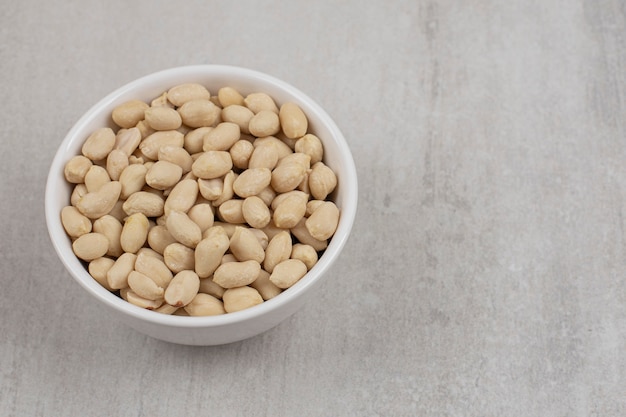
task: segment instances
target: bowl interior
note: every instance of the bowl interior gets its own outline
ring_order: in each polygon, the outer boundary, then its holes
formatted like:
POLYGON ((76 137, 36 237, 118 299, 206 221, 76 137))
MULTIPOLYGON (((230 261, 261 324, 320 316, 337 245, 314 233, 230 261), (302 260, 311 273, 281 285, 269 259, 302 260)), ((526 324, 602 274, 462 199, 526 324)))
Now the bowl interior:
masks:
POLYGON ((348 238, 356 213, 358 187, 355 166, 348 146, 340 130, 324 110, 306 95, 292 86, 269 75, 243 68, 217 65, 202 65, 176 68, 155 73, 131 82, 108 95, 90 109, 70 130, 60 146, 52 162, 46 187, 45 205, 46 219, 51 240, 61 260, 75 280, 92 295, 110 307, 143 320, 174 326, 192 327, 197 326, 222 326, 272 311, 292 299, 300 296, 317 281, 336 259, 348 238), (333 199, 342 212, 339 226, 328 247, 317 263, 306 276, 293 286, 274 298, 254 307, 238 312, 219 316, 203 317, 170 316, 142 309, 126 302, 99 285, 88 273, 83 265, 73 253, 70 240, 65 233, 60 220, 60 210, 68 204, 73 187, 64 180, 63 167, 70 158, 79 154, 84 141, 91 132, 100 127, 107 126, 114 127, 110 115, 115 106, 132 99, 150 101, 171 87, 186 82, 195 82, 205 85, 214 95, 220 87, 231 86, 244 95, 255 92, 266 92, 279 104, 290 101, 297 103, 307 115, 311 132, 315 133, 324 144, 324 162, 334 170, 338 178, 338 185, 333 195, 333 199))

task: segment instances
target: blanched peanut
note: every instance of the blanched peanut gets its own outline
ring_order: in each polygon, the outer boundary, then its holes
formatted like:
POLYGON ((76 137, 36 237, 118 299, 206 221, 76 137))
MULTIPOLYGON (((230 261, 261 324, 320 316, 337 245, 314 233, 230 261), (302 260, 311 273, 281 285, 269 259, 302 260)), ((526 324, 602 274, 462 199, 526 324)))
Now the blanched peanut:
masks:
POLYGON ((227 313, 231 313, 243 310, 262 303, 263 299, 257 290, 253 288, 245 286, 243 287, 227 289, 223 296, 224 307, 227 313))
POLYGON ((150 310, 154 310, 160 307, 163 303, 163 299, 151 300, 145 298, 140 296, 129 288, 126 292, 126 301, 141 308, 150 310))
POLYGON ((203 151, 203 144, 204 136, 214 128, 212 127, 200 127, 192 130, 187 133, 184 138, 184 149, 191 155, 198 153, 203 151))
POLYGON ((249 228, 248 230, 252 233, 254 234, 262 248, 264 251, 267 247, 269 242, 269 238, 268 237, 262 230, 254 228, 249 228))
POLYGON ((302 278, 307 272, 307 268, 305 264, 298 259, 287 259, 274 267, 269 279, 273 284, 280 288, 285 289, 290 287, 302 278))
POLYGON ((160 106, 162 107, 150 107, 145 110, 145 120, 151 128, 158 131, 165 130, 174 130, 179 128, 182 123, 182 119, 179 113, 171 107, 160 106))
POLYGON ((244 105, 244 98, 238 91, 231 87, 223 87, 218 90, 218 99, 222 108, 232 105, 244 105))
POLYGON ((176 130, 170 130, 166 131, 158 131, 145 138, 139 145, 139 149, 141 153, 152 160, 158 160, 158 151, 164 146, 173 146, 182 147, 184 143, 184 135, 176 130))
POLYGON ((171 244, 166 247, 163 253, 164 261, 167 266, 172 272, 177 273, 186 270, 193 270, 195 261, 194 258, 194 250, 180 243, 176 242, 171 244))
POLYGON ((269 186, 265 188, 256 196, 258 197, 269 207, 274 199, 277 195, 275 191, 273 190, 271 186, 269 186))
POLYGON ((191 302, 184 307, 185 311, 191 316, 209 316, 225 314, 226 312, 224 309, 222 301, 211 295, 204 293, 198 293, 192 300, 191 302))
POLYGON ((221 109, 208 99, 195 99, 186 102, 177 109, 181 117, 184 124, 192 128, 197 128, 201 127, 212 126, 219 121, 221 109))
POLYGON ((70 202, 72 206, 76 206, 78 202, 83 196, 87 194, 87 189, 84 183, 80 183, 82 184, 76 184, 71 194, 70 198, 70 202))
POLYGON ((271 170, 275 168, 278 162, 279 158, 277 151, 278 147, 270 143, 266 144, 255 146, 253 151, 248 162, 248 168, 266 168, 271 170))
POLYGON ((103 160, 113 148, 115 144, 115 134, 111 128, 105 127, 107 128, 100 128, 95 131, 87 138, 82 147, 81 151, 83 155, 93 161, 103 160))
POLYGON ((244 169, 248 168, 248 162, 252 154, 254 147, 252 143, 246 140, 239 140, 233 144, 229 150, 233 164, 236 168, 240 169, 244 169))
POLYGON ((214 214, 213 205, 205 203, 200 203, 195 205, 189 209, 188 214, 189 218, 197 224, 203 233, 208 229, 213 226, 214 222, 214 214))
POLYGON ((338 226, 339 218, 339 211, 336 205, 332 202, 326 201, 317 208, 308 218, 305 223, 305 225, 312 237, 318 240, 325 240, 330 238, 335 232, 338 226))
POLYGON ((146 183, 153 188, 160 190, 166 190, 178 183, 182 176, 182 168, 176 164, 166 161, 157 161, 149 168, 146 177, 146 183))
POLYGON ((173 187, 166 200, 164 206, 164 212, 166 216, 172 211, 188 212, 194 205, 198 196, 198 182, 194 180, 189 179, 187 180, 183 180, 179 182, 173 187))
POLYGON ((320 251, 326 249, 327 245, 327 241, 315 239, 309 232, 305 224, 307 219, 303 217, 298 223, 295 227, 291 228, 291 233, 297 238, 300 243, 306 244, 312 246, 316 251, 320 251))
POLYGON ((120 289, 128 287, 128 276, 134 267, 137 256, 132 253, 125 253, 116 259, 114 265, 107 271, 107 282, 112 289, 120 289))
POLYGON ((117 125, 123 128, 131 128, 137 125, 139 121, 144 119, 144 112, 149 107, 147 103, 139 100, 130 100, 114 108, 112 112, 112 119, 117 125))
POLYGON ((297 189, 310 195, 309 178, 310 169, 309 169, 303 178, 303 179, 299 185, 298 185, 297 189))
POLYGON ((223 181, 223 186, 222 193, 218 199, 212 201, 213 207, 219 207, 223 203, 233 198, 234 194, 233 185, 234 182, 238 176, 231 170, 224 176, 223 181))
POLYGON ((282 289, 273 284, 269 279, 270 277, 270 273, 262 269, 259 275, 256 280, 249 285, 253 288, 256 289, 265 301, 270 299, 276 296, 282 292, 282 289))
POLYGON ((259 262, 252 260, 241 262, 230 262, 220 265, 215 271, 213 275, 213 281, 224 288, 233 288, 248 285, 254 281, 259 275, 261 268, 259 262))
POLYGON ((219 206, 218 211, 219 218, 223 221, 228 223, 235 224, 240 224, 245 223, 242 207, 243 207, 243 200, 236 199, 232 199, 225 202, 219 206))
POLYGON ((119 179, 121 186, 121 191, 120 198, 124 200, 134 193, 140 191, 145 184, 145 176, 147 172, 147 168, 142 164, 133 164, 126 167, 121 173, 119 179))
POLYGON ((167 107, 172 108, 175 106, 168 100, 166 91, 159 96, 151 101, 150 103, 150 107, 167 107))
POLYGON ((195 270, 199 277, 204 278, 209 277, 219 266, 222 258, 228 249, 230 242, 228 237, 222 227, 211 227, 207 232, 202 240, 197 245, 194 253, 195 259, 195 270))
POLYGON ((231 262, 238 262, 237 258, 232 254, 228 253, 222 257, 220 265, 231 262))
POLYGON ((123 209, 123 206, 124 200, 121 200, 121 199, 116 202, 111 210, 108 214, 109 215, 110 215, 116 219, 122 223, 127 216, 123 209))
POLYGON ((250 119, 248 128, 251 134, 258 137, 264 137, 274 135, 280 131, 280 122, 278 116, 275 112, 268 110, 261 110, 250 119))
POLYGON ((165 263, 163 259, 150 254, 150 252, 143 250, 147 248, 142 248, 137 255, 134 266, 135 271, 140 272, 155 282, 155 284, 162 288, 166 288, 172 279, 173 275, 172 273, 165 263))
POLYGON ((90 261, 105 255, 108 249, 108 239, 103 234, 92 232, 91 233, 87 233, 80 236, 72 243, 72 248, 77 257, 86 261, 90 261))
POLYGON ((89 262, 88 269, 89 274, 101 285, 109 291, 114 291, 109 285, 107 279, 107 274, 108 270, 112 267, 115 262, 113 259, 105 257, 101 257, 93 260, 89 262))
POLYGON ((128 216, 137 213, 142 213, 147 217, 157 217, 163 215, 164 211, 164 199, 158 194, 147 191, 138 191, 129 196, 123 204, 123 210, 128 216))
POLYGON ((202 232, 199 226, 194 222, 189 217, 186 213, 178 211, 171 211, 167 217, 166 222, 166 226, 171 235, 179 242, 188 247, 195 248, 202 238, 202 232))
POLYGON ((301 199, 304 204, 308 206, 309 195, 301 191, 297 190, 293 190, 288 192, 277 195, 272 201, 270 205, 272 210, 276 210, 279 204, 285 201, 288 197, 296 196, 301 199))
POLYGON ((192 165, 192 171, 198 178, 207 179, 219 178, 229 172, 232 168, 232 160, 229 152, 223 151, 206 151, 197 158, 192 165))
POLYGON ((251 168, 242 172, 233 183, 233 191, 240 197, 244 198, 259 194, 260 192, 270 184, 272 177, 272 172, 267 168, 251 168))
POLYGON ((244 105, 248 108, 254 113, 257 114, 261 111, 270 111, 278 114, 279 110, 277 106, 274 101, 268 94, 258 92, 254 93, 248 94, 244 100, 244 105))
MULTIPOLYGON (((301 182, 305 176, 308 168, 307 164, 296 161, 287 156, 280 161, 277 166, 273 169, 272 174, 271 185, 276 192, 282 193, 294 190, 301 182)), ((304 155, 309 158, 307 154, 292 154, 295 155, 304 155)))
POLYGON ((82 155, 78 155, 73 157, 65 164, 64 169, 64 175, 66 180, 71 183, 76 184, 84 183, 85 176, 93 164, 91 160, 86 157, 82 155))
POLYGON ((99 190, 101 186, 111 181, 111 180, 106 170, 102 167, 97 165, 93 165, 88 171, 84 179, 86 187, 88 192, 95 192, 99 190))
POLYGON ((306 211, 306 202, 308 201, 299 194, 292 194, 279 203, 276 207, 273 214, 273 220, 276 226, 280 228, 294 228, 304 216, 306 211))
POLYGON ((148 243, 150 247, 158 253, 162 254, 167 246, 173 243, 177 242, 167 229, 167 227, 158 225, 153 227, 149 230, 148 237, 148 243))
POLYGON ((128 277, 128 284, 132 291, 141 297, 150 300, 155 300, 163 298, 164 293, 164 289, 156 284, 154 280, 145 275, 141 273, 136 271, 132 271, 128 277))
POLYGON ((139 212, 140 213, 135 213, 129 216, 124 223, 120 237, 120 241, 123 251, 131 253, 135 253, 146 243, 149 226, 149 222, 147 218, 144 214, 139 212))
MULTIPOLYGON (((153 258, 163 261, 163 257, 162 255, 151 248, 145 246, 141 248, 140 248, 138 252, 135 254, 139 257, 143 257, 147 256, 153 258)), ((151 227, 155 227, 153 226, 151 225, 151 227)))
POLYGON ((222 120, 227 122, 231 122, 239 125, 240 130, 242 133, 249 134, 250 132, 248 126, 250 121, 255 114, 249 109, 243 106, 239 105, 230 105, 222 109, 221 114, 222 120))
POLYGON ((178 108, 187 102, 192 100, 199 99, 209 100, 211 96, 209 90, 203 85, 196 83, 185 83, 173 87, 168 90, 167 93, 168 100, 178 108))
MULTIPOLYGON (((219 221, 214 221, 214 226, 212 227, 221 227, 224 231, 229 239, 231 238, 235 231, 237 226, 239 225, 227 223, 219 221)), ((206 238, 209 233, 209 231, 208 231, 204 234, 204 238, 206 238)))
POLYGON ((172 306, 166 303, 164 303, 159 307, 152 310, 154 311, 163 314, 172 315, 176 315, 177 311, 182 309, 181 308, 172 306))
POLYGON ((258 239, 248 228, 242 227, 236 227, 234 234, 230 239, 230 252, 236 257, 238 261, 242 261, 253 260, 259 263, 263 262, 265 257, 265 253, 258 239))
POLYGON ((200 281, 199 293, 203 293, 211 295, 219 299, 221 299, 225 290, 225 289, 221 287, 217 284, 213 282, 212 277, 207 278, 201 278, 200 281))
POLYGON ((318 259, 318 255, 316 250, 312 246, 304 244, 298 243, 293 245, 291 254, 290 258, 294 259, 298 259, 302 261, 306 266, 308 271, 317 263, 318 259))
POLYGON ((120 241, 122 229, 122 224, 114 217, 110 215, 106 215, 94 221, 93 226, 93 230, 106 236, 109 242, 108 249, 106 253, 108 256, 119 257, 123 252, 120 241))
POLYGON ((72 237, 77 238, 92 231, 92 223, 87 217, 83 215, 73 206, 65 206, 61 211, 61 222, 67 234, 72 237))
POLYGON ((219 178, 215 178, 210 180, 200 179, 197 180, 199 191, 203 198, 212 201, 216 200, 222 195, 224 183, 223 179, 219 178))
POLYGON ((271 213, 267 205, 257 196, 247 197, 243 202, 242 207, 242 215, 245 221, 253 228, 260 229, 268 225, 271 219, 271 213))
POLYGON ((165 145, 159 149, 158 154, 158 160, 163 161, 167 161, 175 164, 181 167, 184 174, 190 172, 193 162, 191 155, 183 148, 175 146, 169 145, 165 145))
POLYGON ((98 191, 85 194, 84 196, 77 201, 76 206, 77 208, 82 214, 91 219, 96 219, 109 213, 113 208, 118 200, 121 190, 121 184, 116 181, 112 181, 103 185, 98 191))
POLYGON ((308 133, 297 140, 294 146, 295 152, 308 154, 310 157, 310 164, 313 165, 318 162, 322 161, 323 153, 323 146, 319 138, 313 134, 308 133))
POLYGON ((255 148, 261 146, 272 146, 273 151, 277 154, 279 161, 285 157, 294 153, 292 149, 289 146, 279 139, 273 136, 268 136, 266 137, 261 137, 257 138, 253 141, 253 145, 255 148))
POLYGON ((306 214, 305 214, 307 217, 311 215, 319 206, 325 202, 324 200, 310 200, 307 202, 306 209, 306 214))
POLYGON ((301 137, 306 134, 308 126, 308 121, 303 111, 297 104, 289 102, 282 105, 279 112, 280 123, 284 134, 288 138, 292 139, 301 137))
POLYGON ((270 240, 279 233, 286 230, 287 229, 280 228, 275 225, 272 219, 269 224, 265 227, 261 229, 268 237, 270 240))
POLYGON ((240 129, 237 124, 230 122, 222 122, 204 136, 203 143, 203 151, 228 151, 234 143, 238 141, 240 137, 240 129))
POLYGON ((318 200, 325 200, 328 195, 334 190, 337 185, 337 178, 334 172, 322 162, 318 162, 313 165, 312 169, 309 175, 309 188, 313 197, 318 200))
POLYGON ((200 283, 198 275, 194 271, 188 270, 184 270, 175 275, 165 291, 164 298, 167 303, 172 306, 181 307, 185 306, 191 302, 198 292, 200 283))
POLYGON ((129 157, 135 152, 139 145, 143 136, 139 128, 134 127, 127 129, 121 129, 117 132, 115 142, 115 149, 121 150, 129 157))
POLYGON ((126 153, 122 150, 118 149, 113 149, 108 155, 106 161, 106 170, 111 179, 117 181, 123 171, 129 164, 129 159, 126 153))
POLYGON ((292 249, 292 241, 291 236, 288 231, 283 231, 274 236, 269 242, 265 252, 265 259, 263 265, 263 267, 266 271, 271 273, 274 269, 274 267, 285 260, 289 259, 292 249))

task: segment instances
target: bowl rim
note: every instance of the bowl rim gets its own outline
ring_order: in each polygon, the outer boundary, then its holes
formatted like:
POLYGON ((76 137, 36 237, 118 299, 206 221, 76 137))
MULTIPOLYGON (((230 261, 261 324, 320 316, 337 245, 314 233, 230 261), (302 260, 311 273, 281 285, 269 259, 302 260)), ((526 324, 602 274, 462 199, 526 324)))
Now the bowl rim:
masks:
POLYGON ((273 312, 303 296, 309 288, 316 284, 339 256, 349 237, 356 216, 358 196, 358 183, 354 159, 345 138, 337 125, 324 109, 305 93, 294 86, 271 75, 255 70, 239 66, 212 64, 173 67, 151 73, 131 81, 112 91, 89 108, 70 129, 59 146, 50 166, 45 191, 45 215, 48 233, 56 253, 70 275, 88 292, 95 298, 118 312, 146 322, 174 327, 201 328, 226 326, 261 317, 273 312), (75 255, 63 248, 58 240, 67 236, 60 221, 60 214, 51 202, 51 195, 56 191, 59 175, 67 159, 68 148, 79 131, 105 108, 122 96, 153 82, 173 76, 185 79, 199 77, 201 73, 205 76, 213 74, 231 75, 236 72, 238 78, 250 79, 263 84, 271 84, 313 111, 319 120, 330 132, 340 150, 344 174, 340 181, 347 184, 346 197, 342 205, 340 222, 337 230, 320 259, 306 275, 307 279, 302 279, 279 295, 262 303, 244 310, 215 316, 203 316, 199 317, 168 315, 152 311, 133 305, 107 290, 94 280, 75 255))

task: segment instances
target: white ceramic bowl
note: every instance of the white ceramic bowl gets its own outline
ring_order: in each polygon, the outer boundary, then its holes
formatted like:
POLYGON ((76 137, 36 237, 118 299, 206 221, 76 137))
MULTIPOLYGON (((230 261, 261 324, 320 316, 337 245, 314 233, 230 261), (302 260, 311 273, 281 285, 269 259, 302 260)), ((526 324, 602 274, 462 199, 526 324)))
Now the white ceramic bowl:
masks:
POLYGON ((349 236, 356 213, 358 189, 355 165, 348 146, 341 132, 328 114, 308 96, 292 86, 271 76, 255 71, 238 67, 215 65, 199 65, 175 68, 151 74, 134 81, 109 94, 84 114, 71 129, 58 149, 51 166, 46 187, 45 210, 47 224, 52 243, 60 259, 71 275, 86 291, 86 295, 96 300, 110 312, 112 317, 149 336, 169 342, 191 345, 218 345, 242 340, 267 331, 297 311, 312 294, 342 250, 349 236), (111 125, 110 115, 114 107, 131 99, 140 99, 148 102, 170 87, 187 82, 196 82, 207 86, 214 94, 221 86, 232 86, 245 95, 254 92, 266 92, 279 104, 292 100, 300 106, 308 117, 310 130, 318 136, 323 144, 325 153, 324 160, 337 174, 338 184, 333 196, 341 212, 339 226, 328 247, 315 266, 299 282, 276 297, 252 308, 219 316, 201 317, 172 316, 145 310, 128 303, 105 289, 96 282, 73 253, 70 240, 63 229, 60 219, 61 209, 69 203, 72 186, 65 181, 63 171, 65 163, 73 156, 79 154, 83 143, 89 134, 97 128, 111 125))

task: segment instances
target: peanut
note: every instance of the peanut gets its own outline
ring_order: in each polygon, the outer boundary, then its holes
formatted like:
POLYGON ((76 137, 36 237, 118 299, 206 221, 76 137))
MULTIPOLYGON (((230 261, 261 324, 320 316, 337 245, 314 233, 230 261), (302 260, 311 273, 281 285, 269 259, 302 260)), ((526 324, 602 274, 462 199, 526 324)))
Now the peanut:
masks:
POLYGON ((244 98, 238 91, 231 87, 223 87, 218 90, 218 99, 222 108, 232 105, 244 105, 244 98))
POLYGON ((304 153, 310 156, 310 164, 313 165, 316 163, 321 161, 323 156, 323 147, 321 142, 319 138, 312 134, 308 133, 297 140, 294 147, 295 152, 304 153))
POLYGON ((106 170, 102 167, 97 165, 92 165, 89 169, 85 176, 84 181, 88 192, 95 192, 99 190, 103 185, 111 181, 109 175, 106 170))
POLYGON ((199 293, 203 293, 211 295, 219 299, 221 299, 225 290, 225 289, 221 287, 217 284, 213 282, 212 278, 201 278, 200 281, 199 293))
POLYGON ((167 246, 173 243, 178 242, 176 240, 167 229, 167 227, 158 225, 153 227, 149 230, 148 237, 148 243, 150 247, 158 253, 162 254, 167 246))
POLYGON ((203 151, 203 146, 204 136, 214 128, 212 127, 201 127, 192 130, 187 133, 184 137, 184 149, 191 155, 198 153, 203 151))
POLYGON ((208 230, 203 239, 197 245, 194 253, 195 259, 195 270, 199 277, 206 278, 212 275, 219 266, 222 258, 228 249, 230 242, 223 228, 214 226, 208 230))
POLYGON ((302 196, 298 194, 292 194, 279 203, 276 207, 273 214, 273 220, 276 226, 280 228, 294 228, 304 216, 306 211, 306 198, 302 198, 302 196))
POLYGON ((335 173, 327 166, 322 162, 318 162, 313 165, 310 173, 308 182, 309 184, 309 188, 313 197, 318 200, 325 200, 328 195, 334 190, 337 185, 337 179, 335 173))
POLYGON ((123 128, 131 128, 137 125, 138 122, 144 119, 144 112, 149 107, 145 102, 138 100, 131 100, 120 105, 113 109, 112 116, 113 121, 119 126, 123 128))
POLYGON ((254 149, 254 147, 252 143, 246 140, 241 139, 243 140, 239 140, 232 145, 229 151, 230 152, 234 167, 238 168, 243 170, 248 168, 248 163, 254 149))
POLYGON ((237 124, 230 122, 222 122, 204 136, 203 143, 203 151, 228 151, 232 146, 236 142, 240 139, 240 129, 237 124))
POLYGON ((191 220, 195 222, 199 227, 202 233, 214 225, 214 212, 212 204, 203 203, 199 203, 190 208, 187 214, 191 220))
POLYGON ((139 191, 130 195, 123 204, 123 210, 128 215, 132 215, 136 213, 142 213, 147 217, 156 217, 161 216, 164 212, 164 206, 165 204, 163 198, 158 194, 147 191, 139 191))
POLYGON ((222 109, 221 114, 223 121, 235 123, 239 126, 241 132, 246 134, 250 133, 248 126, 250 121, 255 114, 249 109, 241 105, 230 105, 222 109))
POLYGON ((103 160, 113 148, 115 144, 115 133, 111 128, 105 127, 107 128, 100 128, 95 131, 87 138, 82 147, 81 151, 83 155, 93 161, 103 160))
POLYGON ((211 180, 202 179, 198 179, 197 181, 200 194, 206 199, 211 201, 217 200, 222 194, 224 186, 224 181, 220 178, 209 179, 211 180))
POLYGON ((135 253, 146 243, 149 227, 149 222, 147 217, 143 213, 139 212, 129 216, 124 223, 120 237, 121 248, 126 252, 135 253))
POLYGON ((200 84, 196 83, 184 83, 170 88, 167 92, 167 98, 174 106, 179 107, 192 100, 199 99, 209 100, 211 96, 207 88, 200 84))
POLYGON ((183 174, 189 173, 191 171, 191 167, 193 163, 193 160, 190 154, 183 148, 176 146, 169 145, 165 145, 158 150, 157 156, 159 161, 167 161, 175 164, 181 167, 183 174))
POLYGON ((268 225, 271 219, 271 214, 267 205, 258 196, 252 196, 247 198, 243 201, 242 208, 242 215, 244 220, 252 227, 256 229, 261 229, 268 225))
POLYGON ((157 161, 149 168, 146 177, 146 182, 149 186, 158 190, 166 190, 176 185, 182 176, 182 168, 176 164, 166 161, 157 161))
POLYGON ((244 227, 236 227, 235 231, 230 240, 230 245, 229 245, 231 253, 236 257, 238 261, 242 261, 253 260, 259 263, 263 262, 265 257, 265 253, 257 237, 248 229, 244 227))
POLYGON ((239 196, 243 198, 250 197, 258 194, 271 183, 272 173, 268 168, 251 168, 242 172, 233 183, 233 191, 239 196))
POLYGON ((282 289, 285 289, 290 287, 300 280, 307 272, 307 268, 305 264, 298 259, 287 259, 274 267, 269 279, 273 284, 282 289))
POLYGON ((105 255, 108 249, 109 243, 107 238, 103 234, 92 232, 91 233, 87 233, 80 236, 72 243, 72 248, 77 257, 86 261, 91 261, 105 255))
POLYGON ((190 270, 184 270, 175 275, 165 291, 164 296, 165 301, 170 305, 177 307, 183 307, 191 302, 198 292, 200 283, 198 275, 194 272, 190 270))
POLYGON ((218 211, 219 218, 223 221, 228 223, 235 224, 241 224, 246 222, 243 216, 243 200, 236 199, 232 199, 225 202, 219 206, 218 211))
POLYGON ((194 205, 198 196, 198 182, 194 180, 188 179, 179 182, 173 187, 164 204, 164 212, 166 216, 172 211, 188 212, 194 205))
POLYGON ((164 261, 168 268, 174 273, 178 273, 184 270, 193 270, 195 262, 194 255, 194 250, 180 243, 176 242, 169 245, 165 248, 163 253, 164 261))
POLYGON ((306 266, 308 271, 317 263, 318 259, 318 255, 316 250, 312 246, 300 243, 296 243, 298 244, 293 245, 291 253, 290 258, 294 259, 298 259, 302 261, 306 266))
POLYGON ((114 291, 114 289, 109 286, 107 279, 107 274, 109 270, 115 262, 113 259, 105 257, 101 257, 93 260, 89 262, 88 269, 89 274, 101 285, 109 291, 114 291))
POLYGON ((220 177, 228 173, 233 167, 230 153, 225 151, 206 151, 197 158, 192 165, 192 171, 198 178, 207 179, 211 179, 220 177))
POLYGON ((262 297, 264 301, 268 300, 275 297, 283 291, 270 281, 270 273, 262 269, 259 275, 255 281, 249 286, 257 290, 262 297))
POLYGON ((155 300, 163 298, 164 293, 164 289, 156 284, 152 279, 145 275, 141 273, 136 271, 131 271, 128 277, 128 284, 130 289, 135 292, 139 296, 149 300, 155 300))
POLYGON ((106 215, 93 222, 93 230, 106 236, 109 242, 106 254, 116 258, 120 256, 123 252, 120 239, 121 238, 122 226, 121 222, 111 215, 106 215))
POLYGON ((82 214, 91 219, 97 219, 109 213, 113 208, 118 200, 121 190, 121 184, 116 181, 112 181, 105 184, 96 192, 89 192, 77 201, 76 206, 77 208, 82 214))
POLYGON ((114 264, 107 272, 107 281, 110 287, 115 290, 128 287, 128 276, 134 269, 135 262, 138 256, 132 253, 125 253, 116 259, 114 264))
POLYGON ((194 99, 186 102, 181 106, 177 110, 181 117, 184 124, 192 128, 212 126, 219 121, 221 109, 208 99, 194 99))
POLYGON ((195 248, 202 238, 202 232, 199 226, 194 222, 189 217, 186 213, 179 211, 171 211, 166 220, 166 226, 171 235, 179 242, 190 248, 195 248))
POLYGON ((65 206, 61 212, 61 222, 67 234, 72 237, 75 238, 79 237, 92 231, 92 223, 87 217, 83 215, 73 206, 65 206))
POLYGON ((280 130, 280 123, 278 115, 274 112, 269 110, 261 110, 250 119, 248 128, 250 133, 251 134, 258 137, 264 137, 277 134, 280 130))
POLYGON ((161 148, 168 145, 172 146, 183 147, 184 143, 184 135, 176 130, 169 130, 165 131, 158 131, 153 133, 141 141, 138 148, 141 152, 144 155, 152 160, 158 160, 158 153, 161 148))
POLYGON ((134 193, 139 192, 146 183, 145 180, 145 176, 148 170, 143 164, 133 164, 126 167, 121 173, 119 179, 121 186, 121 191, 120 198, 124 200, 134 193))
POLYGON ((297 104, 289 102, 282 105, 279 112, 280 123, 283 131, 286 137, 292 139, 304 136, 307 132, 308 124, 307 118, 302 110, 297 104))
POLYGON ((225 289, 246 286, 253 282, 259 275, 261 268, 259 262, 251 260, 240 262, 230 262, 220 265, 215 271, 213 275, 213 281, 225 289))
POLYGON ((108 155, 106 161, 106 170, 108 174, 112 180, 118 181, 121 174, 125 168, 129 166, 129 158, 126 153, 122 150, 118 149, 113 149, 108 155))
POLYGON ((292 250, 292 241, 290 233, 286 231, 282 231, 273 237, 269 242, 265 252, 265 259, 263 264, 263 268, 270 273, 274 270, 275 266, 282 262, 290 257, 292 250))
POLYGON ((142 248, 137 255, 134 266, 134 270, 145 275, 155 282, 155 284, 162 288, 166 288, 169 284, 173 277, 173 274, 162 259, 150 254, 142 248))
POLYGON ((261 111, 270 111, 278 114, 279 110, 275 102, 269 95, 265 93, 258 92, 256 93, 252 93, 247 95, 242 103, 254 113, 257 114, 261 111))
POLYGON ((158 131, 167 130, 174 130, 179 128, 182 124, 182 119, 179 113, 174 109, 164 106, 158 107, 150 107, 145 110, 144 117, 147 124, 153 129, 158 131))
POLYGON ((339 220, 339 211, 336 205, 332 202, 326 201, 319 206, 308 218, 304 224, 312 237, 318 240, 325 240, 330 238, 335 232, 337 228, 339 220))
POLYGON ((141 130, 137 127, 133 127, 128 129, 121 129, 117 132, 115 140, 115 144, 114 149, 118 149, 121 150, 129 157, 135 152, 139 145, 143 137, 141 130))
POLYGON ((192 300, 191 302, 184 307, 185 311, 191 316, 208 316, 224 314, 227 312, 224 309, 223 302, 214 296, 204 293, 198 292, 192 300))
POLYGON ((263 299, 257 290, 250 287, 245 286, 243 287, 227 289, 224 294, 223 297, 224 308, 227 313, 231 313, 243 310, 262 303, 263 299))
POLYGON ((84 183, 84 179, 87 173, 93 164, 91 160, 86 157, 82 155, 78 155, 71 158, 66 164, 64 168, 64 175, 66 180, 71 183, 75 184, 79 184, 84 183))

